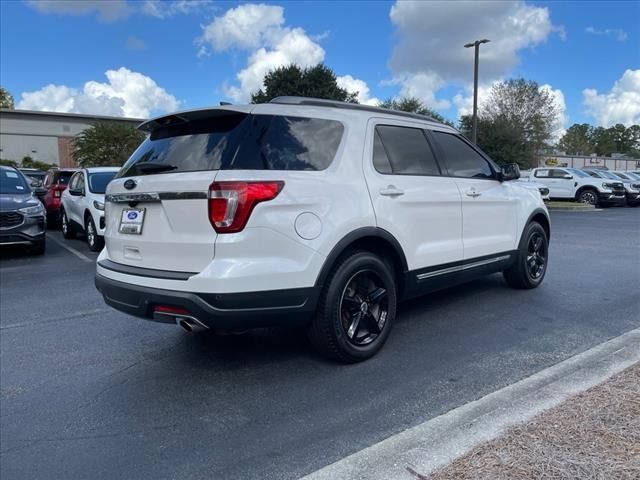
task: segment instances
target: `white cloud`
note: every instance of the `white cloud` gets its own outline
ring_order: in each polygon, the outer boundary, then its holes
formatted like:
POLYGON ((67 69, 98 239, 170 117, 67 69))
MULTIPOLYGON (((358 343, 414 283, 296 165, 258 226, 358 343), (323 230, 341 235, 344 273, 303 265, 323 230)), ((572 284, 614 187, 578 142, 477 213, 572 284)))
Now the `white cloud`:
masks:
POLYGON ((599 29, 590 26, 585 29, 586 33, 597 35, 612 36, 618 41, 624 41, 628 38, 628 34, 624 30, 620 29, 609 29, 611 28, 603 29, 599 29))
POLYGON ((210 23, 203 27, 203 34, 196 42, 201 46, 210 46, 214 51, 219 52, 234 48, 245 50, 250 50, 272 42, 283 33, 284 11, 283 7, 260 4, 246 4, 228 10, 224 15, 217 17, 210 23))
POLYGON ((81 90, 67 86, 50 84, 37 91, 22 93, 21 98, 17 105, 18 109, 97 114, 103 115, 147 118, 154 112, 175 111, 179 106, 179 101, 156 83, 153 79, 140 73, 131 71, 123 66, 117 70, 109 70, 105 73, 108 82, 104 83, 93 81, 86 82, 81 90))
POLYGON ((506 75, 519 63, 518 51, 543 43, 554 31, 564 38, 564 28, 552 25, 548 8, 528 5, 524 1, 507 1, 458 1, 454 2, 434 1, 423 2, 409 1, 396 2, 391 9, 390 18, 396 29, 398 40, 389 62, 395 81, 403 85, 403 92, 413 92, 433 108, 445 108, 446 101, 436 99, 436 91, 451 82, 466 84, 472 78, 474 49, 462 46, 477 39, 489 38, 492 42, 481 46, 480 77, 482 83, 489 83, 506 75))
POLYGON ((596 119, 597 124, 606 127, 619 123, 629 126, 633 124, 640 124, 640 69, 636 70, 627 69, 624 73, 621 78, 616 81, 609 93, 605 93, 599 94, 596 89, 583 89, 583 102, 586 107, 587 113, 596 119))
POLYGON ((247 66, 236 75, 240 85, 224 86, 222 91, 236 102, 247 102, 251 94, 262 88, 264 76, 271 70, 291 64, 307 67, 313 66, 323 61, 325 56, 325 50, 301 28, 285 27, 284 11, 283 7, 260 4, 246 4, 229 10, 223 15, 215 18, 210 24, 203 26, 203 34, 195 41, 199 45, 198 56, 208 53, 209 49, 218 52, 234 49, 251 51, 247 60, 247 66))
POLYGON ((212 0, 176 0, 172 1, 162 0, 145 0, 140 7, 140 11, 145 14, 161 19, 169 18, 179 14, 184 14, 186 15, 200 12, 212 6, 212 0))
POLYGON ((99 20, 106 22, 111 22, 128 17, 131 13, 132 9, 126 0, 111 0, 107 1, 101 0, 27 0, 26 4, 43 14, 69 15, 78 16, 97 13, 99 20))
POLYGON ((380 102, 379 98, 370 97, 370 90, 366 82, 360 79, 355 78, 350 75, 345 75, 343 76, 338 76, 336 80, 339 87, 344 89, 351 93, 358 92, 357 99, 359 103, 368 105, 377 106, 380 102))

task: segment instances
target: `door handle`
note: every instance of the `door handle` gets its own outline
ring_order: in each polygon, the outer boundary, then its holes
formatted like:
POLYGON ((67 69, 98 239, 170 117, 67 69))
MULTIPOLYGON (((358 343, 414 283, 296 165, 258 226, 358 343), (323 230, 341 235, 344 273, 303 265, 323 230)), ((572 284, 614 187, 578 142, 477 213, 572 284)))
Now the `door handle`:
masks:
POLYGON ((400 196, 404 194, 404 191, 392 185, 389 185, 385 188, 383 188, 379 190, 380 195, 387 196, 400 196))
POLYGON ((473 197, 471 198, 476 198, 482 195, 482 194, 478 192, 474 189, 472 189, 466 192, 467 197, 468 196, 473 197))

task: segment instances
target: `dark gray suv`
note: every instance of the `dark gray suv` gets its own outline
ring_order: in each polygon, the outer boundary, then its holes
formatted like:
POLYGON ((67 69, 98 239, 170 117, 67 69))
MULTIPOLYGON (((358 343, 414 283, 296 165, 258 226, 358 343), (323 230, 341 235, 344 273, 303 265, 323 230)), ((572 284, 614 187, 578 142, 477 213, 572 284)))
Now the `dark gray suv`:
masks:
POLYGON ((30 245, 35 254, 44 254, 46 241, 45 235, 46 227, 46 218, 44 206, 34 195, 27 180, 20 171, 12 167, 0 166, 0 245, 30 245))

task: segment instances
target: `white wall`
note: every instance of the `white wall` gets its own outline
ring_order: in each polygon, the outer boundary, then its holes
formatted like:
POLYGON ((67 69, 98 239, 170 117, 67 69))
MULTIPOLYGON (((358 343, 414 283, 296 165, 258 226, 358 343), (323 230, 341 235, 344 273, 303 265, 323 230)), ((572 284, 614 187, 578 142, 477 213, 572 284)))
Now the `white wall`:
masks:
POLYGON ((49 136, 23 135, 5 134, 3 130, 0 134, 0 158, 19 161, 25 156, 29 156, 36 160, 59 165, 58 138, 49 136))

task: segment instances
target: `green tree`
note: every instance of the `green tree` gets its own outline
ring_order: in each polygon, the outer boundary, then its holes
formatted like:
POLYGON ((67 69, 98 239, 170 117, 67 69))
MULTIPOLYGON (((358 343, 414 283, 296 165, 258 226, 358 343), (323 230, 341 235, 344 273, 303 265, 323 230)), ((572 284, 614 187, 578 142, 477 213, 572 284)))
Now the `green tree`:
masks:
POLYGON ((488 100, 483 104, 480 115, 484 118, 494 121, 506 122, 511 124, 521 132, 523 142, 527 144, 533 152, 541 151, 546 144, 551 140, 557 119, 558 109, 553 96, 547 89, 541 89, 537 82, 520 78, 507 80, 493 85, 488 100))
POLYGON ((0 108, 9 109, 14 109, 14 99, 12 95, 7 90, 0 86, 0 108))
POLYGON ((350 102, 357 103, 357 92, 350 93, 346 90, 338 86, 335 73, 328 67, 323 64, 319 64, 313 67, 303 68, 291 63, 291 65, 277 68, 267 73, 264 79, 264 88, 252 94, 251 103, 266 103, 278 96, 301 96, 350 102))
MULTIPOLYGON (((477 145, 497 163, 501 165, 512 163, 518 163, 521 167, 528 168, 533 166, 534 153, 532 145, 525 141, 521 131, 517 126, 500 117, 494 120, 482 117, 479 117, 478 122, 477 145)), ((472 139, 472 115, 467 115, 460 118, 460 130, 468 139, 472 139)))
POLYGON ((588 124, 575 124, 569 127, 559 141, 558 148, 569 155, 590 155, 595 152, 595 145, 593 142, 593 127, 588 124))
POLYGON ((136 129, 132 125, 122 122, 97 122, 76 136, 73 141, 72 150, 73 159, 82 167, 97 166, 121 166, 145 138, 144 134, 136 129))
POLYGON ((33 168, 45 171, 55 166, 55 164, 51 164, 34 159, 31 156, 27 155, 22 158, 21 165, 22 168, 33 168))
POLYGON ((435 120, 453 127, 453 123, 446 119, 441 115, 425 106, 423 102, 416 97, 401 97, 396 99, 390 98, 379 103, 378 107, 425 115, 430 117, 435 120))

